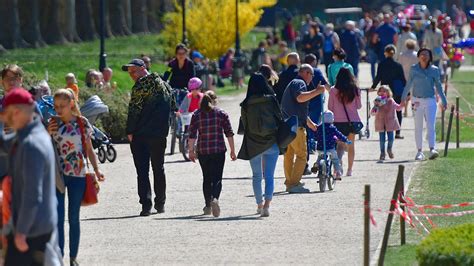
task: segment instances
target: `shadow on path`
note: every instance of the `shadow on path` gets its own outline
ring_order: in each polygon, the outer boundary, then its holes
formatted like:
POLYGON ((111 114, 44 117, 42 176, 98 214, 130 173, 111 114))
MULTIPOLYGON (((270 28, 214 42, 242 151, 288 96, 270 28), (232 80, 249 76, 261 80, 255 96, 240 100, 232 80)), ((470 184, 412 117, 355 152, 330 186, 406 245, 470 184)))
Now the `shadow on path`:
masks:
POLYGON ((81 219, 81 221, 98 221, 115 220, 120 220, 136 218, 141 217, 138 215, 131 215, 127 216, 111 217, 105 217, 91 218, 81 219))
POLYGON ((252 220, 258 220, 261 218, 256 214, 252 214, 248 215, 244 215, 225 217, 214 217, 206 215, 196 215, 182 216, 176 217, 160 218, 156 218, 153 220, 185 220, 206 221, 231 221, 252 220))

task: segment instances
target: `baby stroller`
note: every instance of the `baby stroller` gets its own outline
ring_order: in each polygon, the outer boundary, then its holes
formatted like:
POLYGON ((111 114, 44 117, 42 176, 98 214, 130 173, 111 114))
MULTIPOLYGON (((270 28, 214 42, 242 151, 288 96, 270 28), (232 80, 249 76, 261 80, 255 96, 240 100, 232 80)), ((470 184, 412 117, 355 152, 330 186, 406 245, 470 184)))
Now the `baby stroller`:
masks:
POLYGON ((107 159, 110 162, 115 162, 117 154, 115 149, 112 144, 108 136, 96 127, 94 125, 96 121, 100 118, 100 116, 109 112, 108 106, 104 104, 100 98, 96 95, 89 98, 83 105, 80 110, 83 116, 87 118, 91 124, 93 128, 93 134, 91 139, 93 148, 98 150, 97 154, 100 162, 105 163, 107 159))

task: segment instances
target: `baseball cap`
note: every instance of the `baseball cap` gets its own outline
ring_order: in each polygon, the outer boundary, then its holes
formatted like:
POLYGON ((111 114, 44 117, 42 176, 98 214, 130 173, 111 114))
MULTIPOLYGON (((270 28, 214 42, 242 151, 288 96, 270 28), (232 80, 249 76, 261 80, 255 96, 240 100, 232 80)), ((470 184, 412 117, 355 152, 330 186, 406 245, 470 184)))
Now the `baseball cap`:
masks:
POLYGON ((4 97, 2 105, 4 111, 8 106, 13 105, 31 105, 35 102, 32 95, 29 92, 22 88, 15 88, 12 90, 4 97))
POLYGON ((193 51, 191 55, 192 59, 197 58, 203 59, 204 57, 201 53, 197 51, 193 51))
POLYGON ((129 62, 129 63, 122 66, 122 70, 124 71, 128 71, 128 67, 133 66, 142 67, 146 67, 144 61, 140 59, 134 59, 129 62))

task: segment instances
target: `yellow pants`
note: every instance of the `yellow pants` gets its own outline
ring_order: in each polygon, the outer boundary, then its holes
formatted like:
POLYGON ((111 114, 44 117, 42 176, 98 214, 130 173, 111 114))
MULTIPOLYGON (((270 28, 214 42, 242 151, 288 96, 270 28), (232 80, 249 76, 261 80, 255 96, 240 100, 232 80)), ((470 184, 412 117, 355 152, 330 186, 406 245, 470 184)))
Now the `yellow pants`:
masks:
POLYGON ((293 187, 299 184, 305 169, 307 161, 306 162, 307 153, 306 130, 304 127, 298 127, 296 138, 289 144, 286 152, 284 155, 284 170, 286 179, 285 183, 288 189, 293 187))

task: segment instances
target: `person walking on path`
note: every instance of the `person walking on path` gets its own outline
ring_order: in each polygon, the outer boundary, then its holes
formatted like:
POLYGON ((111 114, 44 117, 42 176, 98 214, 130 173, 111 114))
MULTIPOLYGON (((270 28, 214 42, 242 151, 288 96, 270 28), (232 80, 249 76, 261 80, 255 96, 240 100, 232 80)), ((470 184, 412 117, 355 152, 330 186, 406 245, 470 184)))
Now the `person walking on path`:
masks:
POLYGON ((155 193, 154 206, 158 213, 165 213, 166 189, 166 180, 164 168, 164 158, 166 146, 166 138, 169 132, 169 122, 170 112, 177 112, 176 102, 172 93, 170 86, 160 78, 158 74, 154 73, 150 73, 146 70, 144 62, 140 59, 133 59, 130 63, 122 66, 122 71, 127 71, 132 79, 135 83, 132 89, 131 98, 129 105, 126 131, 130 145, 137 173, 138 189, 138 193, 142 207, 141 216, 146 216, 150 215, 152 204, 152 192, 149 179, 150 158, 153 171, 154 181, 154 189, 155 193))
POLYGON ((238 154, 238 159, 249 160, 252 171, 253 181, 253 189, 257 205, 257 213, 264 217, 268 217, 270 205, 274 190, 274 173, 278 157, 281 151, 277 143, 277 136, 278 124, 282 117, 280 108, 273 91, 263 74, 257 72, 250 77, 247 94, 244 100, 241 104, 241 121, 244 131, 244 136, 241 148, 238 154), (265 201, 263 201, 262 182, 263 176, 265 179, 265 201))
POLYGON ((422 47, 418 52, 419 63, 412 66, 410 72, 409 78, 402 95, 402 106, 404 106, 408 93, 411 93, 415 119, 415 140, 418 151, 415 158, 417 160, 424 160, 426 155, 422 152, 423 136, 423 120, 426 121, 428 140, 430 150, 429 159, 435 159, 440 155, 435 148, 436 136, 435 126, 436 122, 437 105, 435 89, 442 102, 442 107, 445 111, 447 107, 447 100, 442 88, 440 77, 440 71, 437 66, 432 65, 433 57, 431 50, 422 47))
MULTIPOLYGON (((387 45, 384 50, 385 50, 385 59, 378 65, 377 74, 374 80, 371 88, 375 89, 380 82, 383 85, 388 85, 393 93, 393 98, 397 104, 401 104, 401 98, 406 82, 404 74, 402 65, 394 60, 394 57, 396 53, 396 49, 394 45, 387 45)), ((397 110, 397 115, 398 121, 401 126, 402 123, 402 112, 397 110)), ((403 139, 400 133, 399 128, 396 132, 395 138, 399 139, 403 139)))
POLYGON ((437 67, 441 66, 440 65, 440 62, 443 56, 443 47, 442 49, 443 41, 443 34, 441 30, 437 27, 437 22, 436 20, 432 20, 428 29, 425 30, 425 32, 423 40, 423 47, 426 48, 430 50, 432 54, 432 60, 431 64, 432 64, 437 67))
POLYGON ((400 54, 398 61, 402 66, 405 79, 407 81, 409 77, 409 73, 412 65, 418 63, 418 59, 416 50, 415 50, 417 46, 416 42, 412 40, 407 40, 405 44, 406 48, 406 50, 400 54))
POLYGON ((25 89, 12 89, 3 100, 3 110, 0 115, 0 119, 15 131, 16 135, 5 135, 0 131, 0 153, 8 153, 9 159, 9 173, 12 177, 11 204, 11 229, 4 228, 4 232, 8 231, 8 246, 5 259, 5 265, 43 265, 45 261, 45 252, 47 248, 47 244, 51 239, 57 225, 57 201, 55 195, 55 175, 56 171, 54 149, 50 138, 39 117, 35 112, 35 103, 33 97, 25 89))
POLYGON ((401 54, 408 50, 406 43, 409 39, 415 42, 416 46, 414 49, 418 49, 417 44, 417 39, 416 35, 412 32, 411 31, 411 25, 408 23, 402 27, 402 32, 398 38, 397 41, 396 45, 397 51, 397 57, 395 58, 399 59, 401 54))
POLYGON ((320 62, 323 56, 323 50, 322 50, 324 42, 324 36, 323 34, 319 32, 319 28, 317 24, 316 23, 312 23, 309 29, 309 32, 303 38, 302 42, 303 46, 303 50, 306 54, 304 55, 313 54, 317 57, 318 61, 319 62, 320 62))
POLYGON ((379 41, 379 48, 380 46, 378 57, 379 61, 382 61, 384 58, 384 49, 387 45, 392 44, 397 44, 398 38, 397 29, 393 26, 392 25, 391 17, 389 14, 385 14, 383 20, 384 20, 382 24, 376 30, 377 37, 379 41))
MULTIPOLYGON (((86 187, 86 160, 90 160, 96 175, 100 181, 104 181, 104 176, 98 167, 98 161, 92 146, 91 137, 93 133, 92 127, 89 123, 86 118, 82 117, 78 108, 74 92, 69 89, 60 89, 54 95, 54 104, 57 117, 50 120, 48 126, 48 131, 51 135, 53 140, 58 148, 60 169, 68 196, 69 244, 70 253, 69 254, 71 265, 78 265, 76 259, 78 254, 80 238, 80 211, 81 203, 86 187)), ((57 191, 58 205, 58 226, 59 244, 63 257, 65 241, 64 234, 65 210, 65 193, 57 191)))
MULTIPOLYGON (((355 134, 358 134, 351 124, 353 122, 360 122, 361 120, 357 110, 362 107, 360 95, 360 90, 357 85, 355 78, 348 68, 341 68, 337 77, 335 86, 331 88, 329 94, 328 109, 334 113, 334 124, 338 130, 346 136, 352 142, 348 147, 348 166, 346 174, 348 176, 352 176, 352 172, 355 155, 355 134)), ((337 148, 338 156, 342 166, 342 159, 345 152, 345 148, 341 144, 337 148)))
POLYGON ((194 162, 197 158, 196 154, 198 154, 198 158, 203 174, 203 191, 205 202, 205 206, 203 209, 204 215, 212 214, 215 218, 220 216, 220 211, 219 200, 222 188, 222 179, 225 160, 226 147, 224 140, 224 135, 226 136, 230 149, 230 156, 232 161, 236 160, 233 132, 228 114, 221 109, 214 106, 216 99, 214 92, 208 90, 204 95, 200 105, 200 109, 195 112, 192 117, 189 129, 189 159, 194 162), (197 146, 195 144, 197 138, 197 146))
POLYGON ((307 85, 311 82, 314 75, 313 66, 304 63, 300 68, 298 73, 298 77, 290 82, 285 91, 282 100, 281 106, 283 115, 285 119, 295 115, 298 117, 298 126, 296 138, 290 143, 284 156, 284 170, 286 179, 285 183, 287 192, 294 193, 305 193, 310 191, 306 188, 304 188, 304 184, 300 182, 306 166, 307 159, 306 126, 315 132, 316 128, 315 124, 308 115, 308 105, 310 100, 315 97, 324 92, 324 86, 320 85, 316 88, 310 91, 307 90, 307 85))
POLYGON ((277 83, 275 84, 274 89, 278 102, 281 103, 284 92, 290 82, 298 76, 298 66, 300 63, 300 59, 298 54, 294 52, 288 54, 287 59, 288 65, 287 69, 283 71, 279 74, 279 78, 277 83))
POLYGON ((339 49, 335 49, 333 57, 335 62, 330 65, 329 66, 328 75, 329 85, 334 86, 336 82, 336 78, 341 68, 347 68, 353 74, 354 72, 352 66, 344 61, 346 57, 346 55, 345 51, 341 48, 339 49))
POLYGON ((367 42, 366 50, 368 63, 370 64, 371 68, 370 67, 372 81, 375 77, 376 73, 376 66, 380 61, 378 57, 379 53, 379 49, 384 49, 380 47, 380 40, 378 36, 376 31, 380 24, 379 18, 375 17, 372 24, 365 34, 367 42))
POLYGON ((340 47, 340 40, 338 35, 334 30, 334 25, 331 23, 327 23, 325 29, 324 35, 323 54, 323 62, 325 66, 326 75, 328 75, 328 69, 330 64, 334 63, 333 54, 335 49, 341 48, 340 47))
POLYGON ((385 151, 387 151, 389 158, 392 159, 394 158, 394 154, 392 149, 394 140, 394 131, 400 130, 400 125, 397 119, 396 111, 401 110, 400 105, 394 100, 392 96, 392 92, 389 87, 385 86, 380 86, 377 92, 379 100, 374 103, 375 111, 375 131, 379 132, 380 150, 380 155, 379 160, 384 162, 386 154, 385 151), (387 149, 385 149, 386 138, 387 136, 387 149))
POLYGON ((342 49, 346 52, 347 57, 346 58, 346 62, 352 66, 354 74, 357 78, 358 74, 358 67, 360 59, 361 54, 360 52, 363 47, 363 42, 362 37, 360 32, 356 31, 356 29, 354 21, 347 21, 345 25, 345 31, 341 34, 340 39, 342 49))

